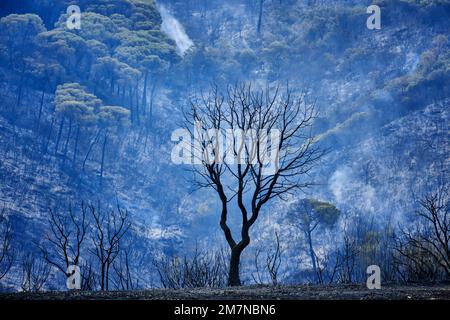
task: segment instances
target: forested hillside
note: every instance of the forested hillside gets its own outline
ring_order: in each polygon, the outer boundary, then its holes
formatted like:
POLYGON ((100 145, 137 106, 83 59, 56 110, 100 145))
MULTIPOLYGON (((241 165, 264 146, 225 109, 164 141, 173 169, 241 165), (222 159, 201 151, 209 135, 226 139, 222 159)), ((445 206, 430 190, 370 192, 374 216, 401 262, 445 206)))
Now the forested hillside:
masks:
POLYGON ((67 266, 80 266, 84 290, 126 290, 156 287, 219 287, 242 284, 365 283, 367 265, 379 265, 384 282, 405 283, 449 280, 450 274, 450 224, 448 184, 450 158, 449 131, 450 77, 450 2, 445 0, 314 1, 310 0, 158 0, 25 0, 0 3, 0 214, 0 291, 66 290, 67 266), (285 155, 283 178, 259 176, 254 168, 244 171, 204 165, 207 173, 173 161, 174 131, 206 119, 205 129, 214 128, 222 117, 230 126, 259 120, 260 128, 281 123, 294 138, 289 150, 301 147, 298 156, 285 155), (381 7, 381 30, 367 29, 367 7, 373 3, 381 7), (270 119, 274 106, 279 102, 285 111, 270 119), (72 4, 80 7, 80 18, 67 10, 72 4), (236 264, 238 278, 230 281, 236 264), (79 28, 69 28, 79 18, 79 28), (298 126, 288 127, 303 116, 298 126), (219 179, 229 169, 230 175, 219 179))

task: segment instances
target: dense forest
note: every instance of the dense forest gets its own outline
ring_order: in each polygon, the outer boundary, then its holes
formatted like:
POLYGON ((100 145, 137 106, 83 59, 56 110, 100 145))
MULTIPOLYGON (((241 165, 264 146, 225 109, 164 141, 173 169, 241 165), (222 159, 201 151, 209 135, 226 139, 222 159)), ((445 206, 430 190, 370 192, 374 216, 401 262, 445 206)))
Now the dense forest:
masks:
POLYGON ((450 0, 321 1, 317 0, 7 0, 0 3, 0 291, 27 291, 67 290, 66 282, 75 266, 81 272, 81 289, 91 291, 240 286, 252 284, 366 284, 368 266, 380 266, 382 284, 436 283, 450 280, 450 205, 449 201, 450 151, 450 0), (243 163, 221 163, 210 134, 231 130, 255 132, 258 141, 265 138, 267 129, 276 129, 280 136, 271 136, 272 150, 278 150, 276 171, 265 173, 264 150, 250 150, 245 143, 226 155, 243 157, 243 163), (374 4, 381 8, 381 29, 367 28, 368 6, 374 4), (192 150, 180 141, 180 131, 197 134, 192 150), (193 158, 179 155, 188 149, 194 152, 193 158))

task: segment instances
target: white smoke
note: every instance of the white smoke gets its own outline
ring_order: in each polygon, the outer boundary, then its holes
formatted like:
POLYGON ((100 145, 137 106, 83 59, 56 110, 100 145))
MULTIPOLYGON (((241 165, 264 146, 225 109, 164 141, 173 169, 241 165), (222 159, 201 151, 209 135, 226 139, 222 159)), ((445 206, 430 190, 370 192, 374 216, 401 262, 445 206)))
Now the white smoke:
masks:
POLYGON ((167 9, 164 5, 158 4, 157 6, 160 13, 163 21, 161 26, 161 30, 171 39, 175 41, 178 49, 183 56, 185 52, 195 44, 193 42, 186 33, 184 28, 181 24, 167 9))
POLYGON ((371 185, 366 184, 356 177, 352 169, 346 166, 342 166, 335 171, 329 181, 329 187, 335 199, 335 202, 340 206, 351 203, 353 207, 365 212, 372 213, 377 209, 377 204, 379 203, 375 189, 371 185))

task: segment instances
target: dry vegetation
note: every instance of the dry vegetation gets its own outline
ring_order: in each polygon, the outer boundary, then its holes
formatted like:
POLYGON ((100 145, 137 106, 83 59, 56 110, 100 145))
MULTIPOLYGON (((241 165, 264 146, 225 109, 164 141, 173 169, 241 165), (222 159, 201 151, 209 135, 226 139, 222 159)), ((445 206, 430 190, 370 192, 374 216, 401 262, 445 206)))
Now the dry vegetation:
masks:
POLYGON ((72 292, 24 293, 4 294, 0 295, 0 300, 217 300, 340 300, 450 300, 450 284, 428 286, 387 286, 379 290, 369 290, 362 286, 352 285, 319 286, 315 285, 291 286, 255 286, 220 289, 201 288, 195 289, 163 289, 127 292, 123 291, 97 292, 72 292))

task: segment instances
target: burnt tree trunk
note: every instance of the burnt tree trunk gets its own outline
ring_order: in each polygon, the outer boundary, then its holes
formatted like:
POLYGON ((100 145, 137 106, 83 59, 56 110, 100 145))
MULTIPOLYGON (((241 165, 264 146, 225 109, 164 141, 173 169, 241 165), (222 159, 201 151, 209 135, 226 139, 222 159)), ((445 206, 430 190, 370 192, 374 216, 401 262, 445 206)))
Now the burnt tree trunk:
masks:
POLYGON ((264 0, 260 0, 259 12, 257 28, 257 33, 260 34, 261 32, 262 22, 263 14, 263 10, 264 0))
POLYGON ((317 268, 316 257, 313 246, 312 239, 312 235, 310 230, 309 229, 306 233, 307 238, 308 242, 310 256, 313 269, 314 273, 315 280, 318 282, 319 282, 318 272, 317 268))
POLYGON ((101 283, 100 288, 101 286, 101 291, 105 291, 106 287, 105 286, 105 265, 103 262, 101 265, 101 283))
POLYGON ((64 170, 66 161, 68 151, 68 147, 70 139, 72 132, 73 120, 74 119, 70 118, 69 125, 69 127, 65 143, 64 147, 63 158, 63 162, 62 167, 64 170))
POLYGON ((223 187, 219 183, 218 190, 222 204, 222 212, 221 216, 220 225, 222 229, 228 244, 231 250, 230 263, 229 267, 228 282, 228 286, 241 286, 242 284, 240 277, 240 261, 242 253, 246 247, 250 244, 249 230, 253 222, 246 219, 247 213, 245 207, 241 207, 241 212, 244 218, 242 223, 241 230, 242 240, 238 243, 234 240, 230 229, 227 223, 228 210, 227 206, 228 200, 224 192, 223 187))
POLYGON ((147 96, 148 78, 148 70, 146 70, 144 78, 143 92, 142 97, 142 107, 144 117, 146 115, 147 103, 147 96))
POLYGON ((102 149, 101 165, 100 174, 100 180, 102 183, 104 172, 105 158, 107 142, 108 140, 108 135, 109 134, 105 133, 104 138, 102 149))
POLYGON ((59 143, 60 143, 62 133, 65 120, 63 117, 61 120, 59 129, 56 143, 55 148, 55 156, 57 155, 59 147, 59 143))
POLYGON ((85 167, 88 159, 90 155, 95 144, 97 143, 101 133, 101 130, 98 130, 97 134, 91 142, 89 146, 88 150, 84 159, 82 167, 83 172, 85 171, 85 167))
POLYGON ((157 86, 157 82, 155 79, 152 85, 150 97, 149 113, 149 117, 148 117, 150 121, 149 120, 148 126, 152 127, 153 109, 154 99, 157 86))
MULTIPOLYGON (((247 234, 240 242, 231 249, 229 272, 228 285, 231 286, 241 286, 242 284, 240 277, 240 261, 242 253, 246 247, 250 244, 250 239, 247 234)), ((245 226, 244 229, 248 229, 245 226)))
POLYGON ((75 167, 77 155, 78 150, 78 146, 80 131, 80 125, 78 125, 76 134, 74 147, 72 163, 73 167, 75 167))
POLYGON ((228 279, 228 285, 231 286, 241 286, 240 274, 239 269, 240 263, 240 259, 242 252, 242 251, 235 247, 235 248, 231 250, 231 254, 228 279))
POLYGON ((52 117, 52 118, 49 131, 47 137, 46 141, 43 145, 42 157, 47 154, 48 150, 48 149, 52 135, 53 131, 53 129, 55 121, 55 117, 52 117))
POLYGON ((42 89, 42 93, 41 95, 39 111, 38 115, 37 126, 37 130, 36 130, 39 135, 41 119, 42 115, 44 101, 45 95, 45 89, 42 89))
POLYGON ((140 116, 141 110, 140 112, 139 95, 139 82, 137 82, 135 92, 136 108, 136 122, 138 126, 140 123, 140 116))

